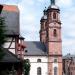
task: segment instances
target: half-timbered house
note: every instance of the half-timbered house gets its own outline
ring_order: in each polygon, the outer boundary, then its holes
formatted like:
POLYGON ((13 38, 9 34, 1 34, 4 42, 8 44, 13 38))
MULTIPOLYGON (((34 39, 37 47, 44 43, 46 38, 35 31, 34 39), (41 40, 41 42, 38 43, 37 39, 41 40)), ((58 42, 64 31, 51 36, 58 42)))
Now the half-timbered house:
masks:
POLYGON ((0 15, 2 17, 4 17, 5 21, 5 28, 6 30, 5 34, 7 38, 6 37, 6 41, 4 45, 4 48, 8 49, 9 51, 15 54, 19 57, 23 58, 23 51, 24 47, 23 42, 24 38, 20 36, 20 29, 19 16, 19 10, 17 6, 11 5, 0 5, 1 14, 0 15))
POLYGON ((24 39, 21 35, 20 37, 20 31, 19 16, 19 10, 17 6, 11 5, 0 5, 0 17, 3 17, 5 21, 5 29, 6 33, 5 31, 6 39, 6 41, 4 45, 4 49, 3 47, 5 55, 4 56, 2 60, 0 62, 0 71, 3 70, 1 71, 5 70, 9 70, 10 69, 9 73, 10 72, 12 71, 12 72, 16 70, 16 74, 14 75, 22 75, 22 63, 23 65, 22 61, 24 56, 23 52, 24 54, 24 47, 25 49, 24 42, 23 44, 24 39), (4 67, 2 67, 3 64, 4 67), (14 66, 14 70, 13 68, 14 66))

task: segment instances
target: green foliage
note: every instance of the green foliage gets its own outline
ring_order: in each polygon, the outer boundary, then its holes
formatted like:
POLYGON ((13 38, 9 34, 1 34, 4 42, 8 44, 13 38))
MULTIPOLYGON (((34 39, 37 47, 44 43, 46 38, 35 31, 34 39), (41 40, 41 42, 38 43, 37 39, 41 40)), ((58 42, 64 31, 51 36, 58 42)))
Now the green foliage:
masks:
POLYGON ((4 43, 5 41, 5 33, 4 35, 5 31, 5 19, 2 17, 0 17, 0 44, 1 48, 4 43))
POLYGON ((2 48, 0 48, 0 61, 2 59, 5 54, 6 53, 4 53, 2 48))
POLYGON ((9 75, 9 70, 5 69, 7 70, 2 70, 0 71, 0 75, 9 75))
POLYGON ((24 75, 29 75, 30 67, 30 63, 28 59, 24 60, 24 66, 23 64, 24 70, 24 75))
POLYGON ((4 55, 3 50, 3 45, 5 42, 5 19, 2 17, 0 17, 0 61, 4 55))

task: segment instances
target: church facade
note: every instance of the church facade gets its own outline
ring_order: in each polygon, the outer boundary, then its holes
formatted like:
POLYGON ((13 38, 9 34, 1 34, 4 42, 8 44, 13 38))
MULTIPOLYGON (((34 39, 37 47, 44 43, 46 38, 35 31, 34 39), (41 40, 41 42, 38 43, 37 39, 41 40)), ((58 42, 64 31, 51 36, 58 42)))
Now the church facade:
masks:
POLYGON ((30 75, 61 75, 63 74, 62 67, 62 46, 61 31, 61 27, 60 14, 60 10, 58 6, 56 6, 55 1, 56 0, 51 0, 51 4, 48 8, 44 10, 44 14, 40 21, 40 41, 25 41, 26 46, 25 50, 25 54, 24 59, 28 59, 30 62, 31 67, 30 68, 30 75))

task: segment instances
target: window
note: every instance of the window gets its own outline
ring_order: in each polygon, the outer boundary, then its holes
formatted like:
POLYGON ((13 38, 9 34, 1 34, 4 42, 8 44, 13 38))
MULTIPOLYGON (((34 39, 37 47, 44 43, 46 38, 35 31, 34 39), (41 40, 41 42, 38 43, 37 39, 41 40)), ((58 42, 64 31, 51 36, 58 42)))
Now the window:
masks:
POLYGON ((37 62, 41 62, 41 59, 38 59, 37 62))
POLYGON ((41 67, 38 67, 37 70, 37 75, 41 75, 41 67))
POLYGON ((55 58, 54 61, 54 63, 57 63, 57 58, 55 58))
POLYGON ((57 75, 57 67, 54 67, 54 75, 57 75))
POLYGON ((57 32, 55 28, 53 32, 54 37, 58 36, 57 35, 57 32))
POLYGON ((54 11, 53 15, 53 19, 56 19, 56 13, 54 11))

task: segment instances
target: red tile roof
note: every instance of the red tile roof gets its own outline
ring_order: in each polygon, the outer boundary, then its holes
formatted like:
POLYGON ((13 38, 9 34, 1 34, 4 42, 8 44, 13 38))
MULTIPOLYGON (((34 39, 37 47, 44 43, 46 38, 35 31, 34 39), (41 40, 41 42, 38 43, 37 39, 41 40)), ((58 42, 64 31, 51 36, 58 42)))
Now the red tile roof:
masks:
POLYGON ((17 6, 15 5, 3 5, 3 10, 5 10, 11 12, 19 12, 19 10, 17 6))

